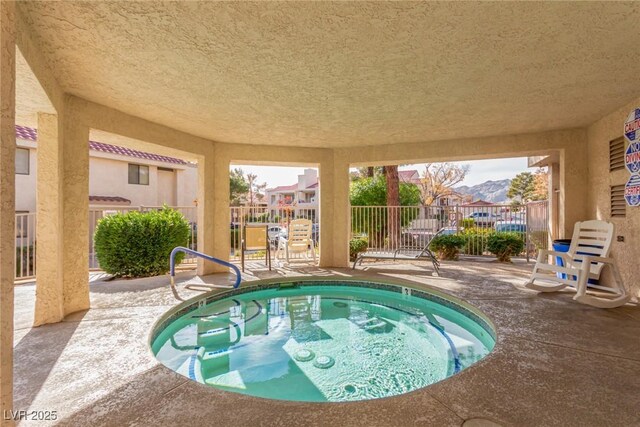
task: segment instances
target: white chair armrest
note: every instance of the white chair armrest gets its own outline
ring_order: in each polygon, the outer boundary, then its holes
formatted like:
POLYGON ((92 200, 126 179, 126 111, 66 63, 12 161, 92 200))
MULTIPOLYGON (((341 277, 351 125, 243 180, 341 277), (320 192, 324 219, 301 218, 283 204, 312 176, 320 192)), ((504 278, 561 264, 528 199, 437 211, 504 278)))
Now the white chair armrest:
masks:
POLYGON ((614 260, 612 258, 606 257, 601 257, 593 255, 575 255, 574 258, 576 260, 584 261, 588 259, 589 262, 598 262, 608 264, 614 264, 614 260))
POLYGON ((568 256, 568 252, 561 252, 553 250, 543 249, 542 249, 539 251, 545 255, 558 256, 564 258, 565 258, 568 256))

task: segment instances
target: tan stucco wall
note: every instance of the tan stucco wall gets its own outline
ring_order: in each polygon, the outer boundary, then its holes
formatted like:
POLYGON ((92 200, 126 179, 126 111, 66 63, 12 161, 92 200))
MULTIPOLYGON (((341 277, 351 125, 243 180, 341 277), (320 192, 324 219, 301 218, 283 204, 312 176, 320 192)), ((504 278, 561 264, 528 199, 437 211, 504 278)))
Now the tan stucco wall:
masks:
MULTIPOLYGON (((13 409, 13 339, 14 294, 15 232, 14 226, 15 213, 15 95, 15 2, 1 1, 0 6, 0 412, 4 414, 13 409)), ((12 421, 6 421, 4 415, 0 420, 0 425, 13 425, 12 421)))
POLYGON ((177 201, 177 205, 182 206, 195 206, 195 202, 198 197, 198 171, 196 167, 190 167, 183 170, 178 170, 176 176, 177 201))
MULTIPOLYGON (((612 218, 610 210, 610 185, 625 185, 630 175, 627 169, 609 172, 609 142, 623 135, 623 125, 630 111, 640 105, 640 98, 634 101, 604 117, 588 127, 588 155, 589 177, 587 184, 587 201, 589 217, 611 221, 615 226, 615 235, 624 237, 625 242, 618 242, 614 239, 612 250, 612 254, 620 268, 625 284, 632 288, 633 295, 640 296, 640 281, 638 277, 638 262, 640 262, 640 207, 631 207, 627 206, 625 218, 612 218)), ((603 278, 605 282, 611 277, 606 273, 603 278)))

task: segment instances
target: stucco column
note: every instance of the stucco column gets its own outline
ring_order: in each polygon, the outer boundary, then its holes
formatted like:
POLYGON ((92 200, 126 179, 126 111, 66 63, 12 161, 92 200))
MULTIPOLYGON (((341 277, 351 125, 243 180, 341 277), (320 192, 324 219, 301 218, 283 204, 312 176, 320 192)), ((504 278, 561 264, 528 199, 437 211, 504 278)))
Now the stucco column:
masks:
POLYGON ((558 201, 558 238, 571 238, 575 222, 585 220, 587 212, 587 196, 588 176, 587 153, 585 148, 586 142, 586 134, 584 139, 579 139, 575 141, 560 152, 560 191, 558 201))
POLYGON ((89 128, 76 119, 77 113, 71 108, 65 108, 63 148, 63 171, 64 175, 62 181, 64 194, 63 217, 63 252, 64 260, 63 269, 64 291, 64 307, 65 315, 78 311, 88 309, 90 305, 88 276, 89 272, 89 148, 89 128))
MULTIPOLYGON (((15 257, 15 95, 15 38, 16 34, 15 19, 15 2, 1 1, 0 6, 0 415, 13 409, 13 336, 15 257)), ((13 425, 12 421, 6 421, 4 416, 0 416, 0 425, 13 425)))
MULTIPOLYGON (((220 150, 212 144, 200 158, 198 162, 198 251, 202 252, 220 259, 228 261, 230 252, 229 226, 230 222, 229 207, 229 162, 220 150)), ((203 275, 229 271, 226 267, 199 259, 197 273, 203 275)))
POLYGON ((38 210, 39 217, 37 222, 38 262, 36 285, 36 306, 34 324, 38 325, 60 321, 68 314, 89 308, 88 259, 89 231, 89 146, 89 128, 78 119, 73 107, 69 103, 65 103, 64 114, 58 117, 50 115, 40 115, 39 119, 38 156, 38 174, 37 178, 38 210))
POLYGON ((559 208, 560 178, 559 163, 553 163, 548 166, 548 190, 549 212, 549 218, 548 222, 549 232, 549 247, 551 247, 551 241, 558 238, 559 232, 558 224, 559 208))
POLYGON ((349 263, 349 254, 348 250, 350 231, 349 177, 349 164, 338 154, 334 153, 326 160, 321 162, 319 170, 320 194, 320 267, 347 267, 349 263))
POLYGON ((38 160, 37 183, 36 187, 37 199, 37 217, 36 238, 37 244, 36 263, 37 267, 35 325, 58 322, 64 318, 63 264, 63 202, 61 197, 63 193, 62 184, 62 145, 59 141, 62 137, 57 115, 40 113, 38 117, 38 148, 36 152, 38 160))

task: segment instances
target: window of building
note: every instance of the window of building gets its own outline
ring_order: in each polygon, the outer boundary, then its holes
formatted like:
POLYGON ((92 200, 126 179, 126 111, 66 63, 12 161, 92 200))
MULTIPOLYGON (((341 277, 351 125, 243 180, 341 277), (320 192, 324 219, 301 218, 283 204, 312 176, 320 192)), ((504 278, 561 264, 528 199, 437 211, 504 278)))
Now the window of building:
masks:
POLYGON ((15 155, 15 173, 22 175, 30 175, 30 149, 18 148, 17 147, 15 155))
POLYGON ((149 167, 144 165, 128 164, 128 183, 130 184, 145 185, 149 185, 149 167))

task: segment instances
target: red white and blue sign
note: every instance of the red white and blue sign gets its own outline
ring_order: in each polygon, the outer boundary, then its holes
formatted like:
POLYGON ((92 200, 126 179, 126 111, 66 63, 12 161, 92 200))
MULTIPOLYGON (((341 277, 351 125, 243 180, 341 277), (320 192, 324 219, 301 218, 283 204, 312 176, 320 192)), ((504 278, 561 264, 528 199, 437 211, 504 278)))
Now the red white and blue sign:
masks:
POLYGON ((629 113, 628 117, 624 124, 624 135, 630 142, 634 142, 638 140, 640 136, 640 108, 636 108, 636 109, 629 113))
POLYGON ((631 206, 640 206, 640 175, 634 173, 629 179, 625 186, 624 196, 628 205, 631 206))
POLYGON ((634 174, 635 173, 640 173, 640 142, 631 142, 625 152, 625 164, 630 173, 634 174))
POLYGON ((640 108, 637 108, 630 112, 624 124, 624 132, 625 138, 630 142, 625 152, 625 165, 631 175, 625 186, 624 198, 629 206, 640 206, 640 108))

